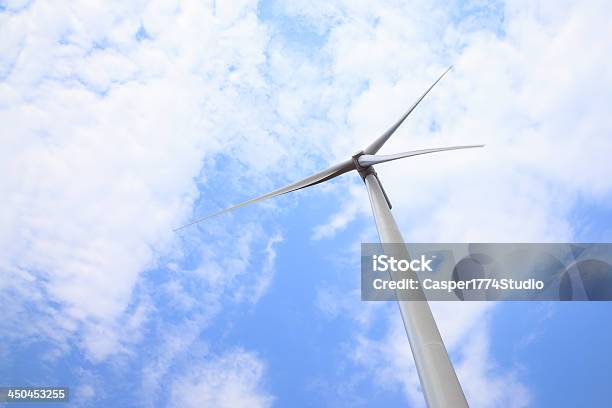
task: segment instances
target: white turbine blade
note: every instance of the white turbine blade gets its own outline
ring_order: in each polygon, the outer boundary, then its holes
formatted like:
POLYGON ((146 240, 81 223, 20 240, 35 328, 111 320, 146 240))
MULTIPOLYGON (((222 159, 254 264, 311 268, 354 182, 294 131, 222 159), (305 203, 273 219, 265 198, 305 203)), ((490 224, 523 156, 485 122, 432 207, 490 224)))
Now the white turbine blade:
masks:
POLYGON ((409 115, 418 105, 431 90, 444 76, 452 67, 451 65, 420 97, 399 120, 390 128, 366 148, 364 151, 367 154, 373 154, 377 153, 380 149, 387 141, 390 137, 397 129, 409 115))
POLYGON ((317 173, 299 181, 288 185, 261 196, 249 200, 213 213, 198 219, 192 222, 175 229, 174 231, 178 231, 185 228, 227 212, 277 196, 304 188, 329 180, 347 172, 355 169, 355 164, 350 158, 349 160, 342 162, 327 169, 317 173))
POLYGON ((468 145, 466 146, 459 146, 438 148, 418 150, 408 152, 400 153, 389 155, 373 155, 365 154, 358 157, 358 162, 360 166, 367 167, 373 165, 395 160, 408 157, 425 154, 438 152, 452 150, 472 148, 480 147, 484 147, 484 145, 468 145))

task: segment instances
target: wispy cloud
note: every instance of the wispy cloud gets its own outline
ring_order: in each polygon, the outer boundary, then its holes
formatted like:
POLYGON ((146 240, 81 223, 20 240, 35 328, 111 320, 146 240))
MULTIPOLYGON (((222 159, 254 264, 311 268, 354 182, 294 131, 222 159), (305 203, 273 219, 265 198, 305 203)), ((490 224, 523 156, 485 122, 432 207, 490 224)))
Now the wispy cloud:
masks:
POLYGON ((266 92, 260 70, 268 37, 266 27, 257 21, 255 2, 213 7, 191 1, 173 9, 157 3, 97 7, 92 4, 50 7, 43 2, 34 2, 15 13, 1 13, 4 78, 0 87, 0 119, 4 125, 3 171, 13 176, 1 179, 0 190, 5 198, 1 219, 2 265, 10 291, 27 293, 28 299, 54 303, 47 323, 70 332, 84 324, 85 339, 81 344, 98 360, 120 350, 118 327, 142 318, 143 306, 128 310, 134 289, 144 271, 160 266, 160 257, 181 257, 173 228, 188 218, 198 192, 194 181, 200 173, 203 159, 246 139, 233 137, 243 126, 227 127, 239 118, 262 134, 261 122, 248 100, 266 92), (148 34, 146 38, 135 35, 144 29, 148 34))
MULTIPOLYGON (((344 110, 350 141, 356 151, 386 129, 448 64, 456 66, 385 147, 385 152, 399 152, 417 148, 485 142, 485 150, 443 154, 380 166, 378 171, 394 205, 394 211, 408 241, 426 242, 479 241, 570 241, 578 232, 570 221, 581 196, 597 200, 612 193, 611 179, 600 177, 612 170, 603 152, 611 150, 612 121, 603 109, 612 78, 608 71, 610 25, 605 22, 609 14, 603 2, 557 4, 549 1, 528 2, 514 1, 485 4, 469 2, 383 2, 369 8, 364 2, 337 2, 323 5, 296 1, 279 7, 288 15, 299 16, 329 34, 324 48, 329 57, 331 84, 327 91, 337 95, 344 110), (346 89, 362 84, 361 92, 353 95, 346 89)), ((471 403, 477 406, 526 406, 530 394, 518 371, 498 369, 490 349, 489 306, 462 305, 434 306, 442 333, 452 353, 459 358, 458 372, 471 403)), ((414 366, 399 318, 389 320, 383 340, 372 338, 355 308, 347 308, 343 311, 353 315, 362 328, 355 341, 356 359, 375 373, 375 378, 402 384, 409 400, 418 407, 423 403, 414 366)), ((364 198, 351 189, 351 197, 327 222, 317 227, 312 238, 332 237, 356 217, 356 202, 364 198)), ((318 305, 335 317, 344 303, 326 289, 319 294, 318 305)), ((349 138, 338 138, 337 151, 348 150, 349 138)))
POLYGON ((264 372, 264 364, 253 354, 238 349, 195 366, 190 369, 188 374, 178 378, 173 382, 171 394, 173 406, 182 407, 200 407, 209 406, 233 408, 238 407, 268 407, 272 405, 273 397, 262 387, 262 376, 264 372))
MULTIPOLYGON (((481 6, 472 2, 445 3, 418 1, 406 4, 351 1, 273 3, 271 20, 262 21, 256 1, 234 2, 77 3, 51 6, 44 2, 7 2, 0 11, 0 121, 3 125, 0 159, 2 208, 0 215, 0 301, 3 307, 1 354, 41 341, 54 345, 44 354, 51 363, 73 352, 83 358, 81 365, 110 363, 118 371, 127 358, 143 372, 136 382, 154 398, 163 396, 162 383, 182 373, 189 349, 200 349, 207 360, 173 386, 189 395, 213 389, 203 383, 216 372, 224 372, 236 382, 218 390, 231 398, 267 406, 272 400, 259 384, 265 376, 262 359, 246 351, 210 357, 204 332, 226 304, 258 302, 273 282, 276 250, 286 233, 238 218, 216 220, 204 229, 177 235, 171 230, 199 213, 231 203, 317 169, 324 162, 349 155, 384 130, 448 63, 457 66, 385 148, 396 152, 420 146, 485 142, 486 150, 390 164, 378 169, 409 240, 566 240, 576 232, 569 222, 577 197, 610 198, 609 160, 611 123, 607 110, 611 77, 606 69, 610 35, 605 2, 507 2, 481 6), (309 49, 282 36, 281 24, 307 25, 318 42, 309 49), (137 352, 145 343, 153 358, 137 352)), ((437 313, 444 336, 461 362, 459 370, 468 392, 484 384, 492 387, 491 400, 506 404, 508 391, 527 397, 516 373, 498 371, 487 347, 488 308, 437 313), (472 327, 474 348, 459 347, 456 338, 468 339, 464 327, 472 327), (513 385, 502 391, 503 380, 513 385)), ((407 351, 397 320, 389 319, 383 340, 369 337, 367 330, 379 314, 351 304, 361 336, 355 338, 362 356, 358 361, 375 371, 382 369, 367 353, 388 359, 387 348, 407 351)), ((331 238, 368 212, 364 192, 356 177, 337 213, 312 233, 315 239, 331 238)), ((408 355, 394 373, 384 371, 414 401, 420 401, 415 374, 408 355)), ((84 404, 101 397, 100 377, 83 372, 79 394, 84 404)), ((349 304, 334 305, 334 293, 318 300, 335 317, 349 304)))
MULTIPOLYGON (((54 362, 73 353, 99 368, 109 364, 121 367, 127 358, 136 368, 145 356, 138 353, 143 344, 159 353, 142 365, 142 386, 154 398, 173 363, 187 348, 203 345, 198 338, 225 301, 256 301, 264 294, 274 272, 274 245, 280 238, 250 224, 228 238, 225 228, 213 227, 237 251, 221 259, 218 250, 191 232, 176 234, 172 230, 191 217, 198 198, 198 183, 206 179, 204 163, 220 153, 249 151, 234 158, 244 170, 269 168, 287 153, 269 132, 271 115, 259 101, 269 97, 270 88, 261 69, 270 37, 267 27, 257 17, 256 1, 223 4, 188 2, 173 5, 162 2, 55 4, 32 2, 22 6, 7 5, 0 14, 0 120, 3 124, 2 171, 12 176, 0 180, 3 201, 0 219, 0 267, 3 275, 0 298, 8 306, 3 321, 3 354, 39 341, 46 345, 45 357, 54 362), (243 281, 256 282, 254 292, 243 288, 236 276, 247 275, 251 266, 253 274, 243 281), (251 255, 264 241, 265 262, 261 263, 251 255), (29 323, 27 330, 15 330, 25 318, 29 323), (279 148, 247 149, 261 144, 279 148), (243 299, 231 299, 241 290, 243 299)), ((236 379, 247 387, 236 395, 246 401, 250 388, 256 360, 244 351, 240 360, 220 360, 210 370, 236 363, 236 379)), ((105 399, 98 379, 80 376, 82 382, 76 393, 84 404, 105 399)), ((254 401, 267 401, 256 394, 254 401)))

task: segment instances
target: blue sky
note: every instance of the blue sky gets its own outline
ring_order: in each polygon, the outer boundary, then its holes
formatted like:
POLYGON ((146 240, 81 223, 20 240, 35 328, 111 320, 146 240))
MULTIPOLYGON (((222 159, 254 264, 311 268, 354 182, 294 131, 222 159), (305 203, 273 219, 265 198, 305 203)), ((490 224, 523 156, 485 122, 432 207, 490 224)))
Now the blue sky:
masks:
MULTIPOLYGON (((409 2, 283 2, 246 0, 237 2, 50 3, 0 1, 0 96, 1 148, 0 281, 0 385, 69 385, 72 406, 424 406, 416 374, 396 305, 359 301, 359 243, 377 241, 364 186, 356 174, 229 214, 175 234, 172 229, 196 217, 252 197, 312 173, 359 150, 390 125, 450 63, 455 67, 380 153, 449 145, 486 143, 486 151, 451 153, 382 165, 379 170, 406 240, 417 242, 608 242, 612 235, 610 162, 612 123, 608 112, 612 75, 609 71, 611 16, 605 1, 409 2)), ((607 406, 612 336, 609 303, 437 303, 431 306, 472 407, 546 407, 607 406)))

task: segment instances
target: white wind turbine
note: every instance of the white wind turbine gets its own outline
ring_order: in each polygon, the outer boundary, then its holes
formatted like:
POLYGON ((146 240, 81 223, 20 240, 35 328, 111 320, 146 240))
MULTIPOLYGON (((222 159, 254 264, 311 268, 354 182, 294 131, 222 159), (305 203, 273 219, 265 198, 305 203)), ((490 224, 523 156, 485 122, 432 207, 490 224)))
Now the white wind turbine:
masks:
MULTIPOLYGON (((418 150, 381 156, 376 154, 396 130, 432 89, 452 67, 449 67, 417 100, 398 121, 363 150, 355 154, 349 159, 301 180, 263 195, 208 215, 176 229, 177 231, 221 214, 280 195, 315 185, 332 179, 345 173, 356 170, 363 180, 367 188, 374 217, 380 240, 383 245, 404 242, 402 236, 391 211, 391 204, 372 165, 413 156, 450 150, 483 147, 483 145, 469 145, 418 150)), ((399 308, 415 362, 423 392, 428 406, 433 408, 468 407, 467 402, 428 304, 422 292, 415 292, 413 301, 398 301, 399 308)), ((406 259, 410 258, 406 250, 401 255, 406 259)))

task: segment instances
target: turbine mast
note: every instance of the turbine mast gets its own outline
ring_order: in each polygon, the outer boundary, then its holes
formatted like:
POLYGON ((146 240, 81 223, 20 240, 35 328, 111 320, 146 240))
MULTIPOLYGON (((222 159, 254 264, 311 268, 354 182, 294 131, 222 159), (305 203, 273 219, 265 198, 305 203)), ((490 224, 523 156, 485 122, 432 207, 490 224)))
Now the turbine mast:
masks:
MULTIPOLYGON (((429 408, 460 408, 469 407, 456 374, 425 296, 421 291, 415 296, 415 300, 398 302, 400 312, 410 345, 424 395, 429 408)), ((405 243, 390 209, 386 195, 372 166, 358 170, 364 181, 367 188, 374 217, 380 240, 385 251, 385 244, 392 244, 405 243)), ((400 255, 405 259, 410 259, 407 250, 402 246, 405 253, 400 255)), ((398 249, 395 245, 392 250, 397 253, 398 249)))

